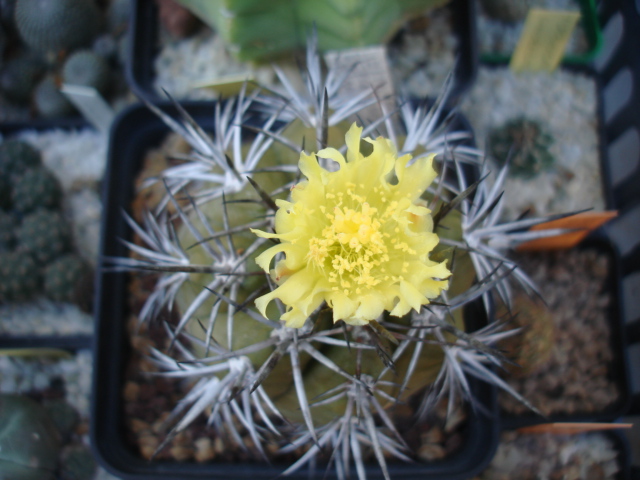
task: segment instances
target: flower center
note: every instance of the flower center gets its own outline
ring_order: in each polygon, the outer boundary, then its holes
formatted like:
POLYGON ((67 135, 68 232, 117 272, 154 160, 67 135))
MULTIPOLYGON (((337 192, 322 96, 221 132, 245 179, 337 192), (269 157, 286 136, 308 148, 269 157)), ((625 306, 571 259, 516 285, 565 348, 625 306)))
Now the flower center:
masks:
POLYGON ((331 214, 321 207, 322 212, 328 221, 328 225, 323 230, 321 236, 310 239, 308 259, 314 264, 325 272, 335 291, 343 289, 347 295, 353 287, 356 293, 361 293, 361 287, 370 288, 382 282, 378 275, 384 274, 384 267, 379 267, 389 260, 388 250, 384 239, 389 235, 382 232, 377 210, 366 203, 362 203, 359 210, 346 207, 335 206, 331 214))

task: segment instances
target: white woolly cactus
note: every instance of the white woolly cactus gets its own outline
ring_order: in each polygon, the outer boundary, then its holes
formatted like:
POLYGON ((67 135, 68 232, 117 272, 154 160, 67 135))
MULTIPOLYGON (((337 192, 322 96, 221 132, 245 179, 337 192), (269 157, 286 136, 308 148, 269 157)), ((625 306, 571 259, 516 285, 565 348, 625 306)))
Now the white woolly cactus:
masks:
POLYGON ((165 183, 167 195, 154 211, 145 213, 142 225, 126 217, 141 243, 127 243, 135 257, 110 259, 117 269, 158 273, 158 282, 138 317, 151 322, 166 308, 175 311, 180 321, 165 327, 173 348, 149 353, 164 376, 193 379, 193 386, 167 421, 173 426, 167 441, 201 414, 229 441, 241 444, 250 437, 253 449, 266 457, 263 442, 281 441, 281 453, 308 449, 285 473, 293 472, 325 450, 339 478, 346 478, 353 463, 359 479, 365 478, 365 451, 371 451, 388 480, 387 458, 409 459, 413 455, 395 424, 389 406, 411 401, 418 416, 426 417, 440 399, 447 397, 451 409, 461 397, 474 402, 468 378, 475 377, 516 394, 490 368, 508 361, 495 346, 500 339, 518 332, 504 332, 500 321, 466 333, 464 307, 483 298, 489 314, 493 297, 509 303, 511 277, 530 290, 534 286, 505 255, 505 250, 532 238, 559 233, 523 231, 543 218, 500 224, 501 185, 506 169, 490 187, 482 156, 470 142, 470 132, 452 129, 454 114, 445 108, 449 83, 430 109, 407 102, 368 125, 359 125, 358 111, 378 102, 372 90, 345 98, 339 89, 349 72, 323 71, 312 37, 307 54, 307 68, 302 73, 307 90, 299 93, 281 71, 282 90, 245 94, 215 106, 215 129, 209 135, 182 111, 177 121, 151 105, 164 122, 190 142, 193 152, 152 180, 165 183), (480 173, 477 178, 469 178, 469 171, 480 173))

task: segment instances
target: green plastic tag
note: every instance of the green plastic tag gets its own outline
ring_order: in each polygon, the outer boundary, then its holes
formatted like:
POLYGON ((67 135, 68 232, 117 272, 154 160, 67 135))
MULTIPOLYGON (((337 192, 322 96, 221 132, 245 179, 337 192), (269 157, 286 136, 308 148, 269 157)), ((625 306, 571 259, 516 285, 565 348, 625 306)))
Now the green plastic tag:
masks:
POLYGON ((514 72, 533 71, 545 71, 550 72, 556 69, 560 63, 564 54, 567 43, 580 17, 580 12, 538 9, 531 8, 527 16, 522 33, 510 62, 510 67, 514 72))

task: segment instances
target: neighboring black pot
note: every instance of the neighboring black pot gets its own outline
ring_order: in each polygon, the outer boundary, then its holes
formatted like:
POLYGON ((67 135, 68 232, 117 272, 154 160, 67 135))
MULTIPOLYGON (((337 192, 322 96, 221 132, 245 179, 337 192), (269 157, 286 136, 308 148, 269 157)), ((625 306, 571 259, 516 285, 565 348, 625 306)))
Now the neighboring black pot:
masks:
MULTIPOLYGON (((274 479, 287 467, 283 464, 183 463, 160 461, 145 461, 125 440, 125 417, 122 394, 127 359, 131 352, 126 329, 128 318, 127 296, 128 274, 107 272, 99 269, 96 282, 96 331, 94 347, 94 377, 91 422, 91 442, 98 459, 105 468, 123 479, 157 479, 214 478, 238 479, 243 478, 274 479)), ((103 201, 105 206, 102 221, 101 257, 128 256, 127 248, 118 240, 131 238, 131 231, 123 218, 122 211, 128 211, 134 197, 134 181, 146 151, 159 145, 169 130, 160 119, 144 106, 137 105, 129 108, 116 119, 111 132, 108 163, 104 181, 103 201)), ((417 479, 435 478, 449 480, 470 478, 490 461, 497 447, 499 428, 495 388, 483 383, 471 382, 480 408, 470 414, 463 434, 466 440, 459 450, 444 460, 431 463, 395 463, 389 466, 392 478, 417 479)), ((187 102, 183 105, 204 129, 212 128, 214 103, 187 102)), ((378 469, 372 465, 366 473, 370 479, 383 478, 378 469)), ((171 115, 176 115, 176 109, 165 102, 157 105, 171 115)), ((302 470, 286 478, 307 479, 309 474, 302 470)))
POLYGON ((621 268, 619 254, 601 229, 594 232, 576 247, 583 250, 593 250, 609 258, 609 271, 606 283, 610 288, 611 301, 608 307, 608 314, 610 330, 610 347, 613 353, 613 360, 608 369, 609 380, 616 384, 620 393, 618 400, 599 411, 579 411, 572 413, 561 413, 553 414, 548 417, 542 417, 534 413, 518 415, 501 412, 503 429, 512 429, 544 423, 567 422, 611 422, 625 415, 629 408, 631 400, 631 388, 626 344, 624 319, 622 315, 623 295, 621 285, 621 268))
MULTIPOLYGON (((154 81, 156 76, 154 62, 160 48, 159 41, 159 30, 158 9, 155 2, 146 0, 131 0, 130 38, 129 53, 127 58, 126 73, 128 82, 133 92, 139 97, 154 102, 162 99, 154 87, 154 81)), ((477 74, 478 66, 478 56, 476 36, 476 9, 475 0, 452 0, 451 6, 453 13, 454 32, 458 40, 457 64, 454 73, 454 85, 451 95, 451 99, 455 99, 468 90, 473 83, 477 74)))

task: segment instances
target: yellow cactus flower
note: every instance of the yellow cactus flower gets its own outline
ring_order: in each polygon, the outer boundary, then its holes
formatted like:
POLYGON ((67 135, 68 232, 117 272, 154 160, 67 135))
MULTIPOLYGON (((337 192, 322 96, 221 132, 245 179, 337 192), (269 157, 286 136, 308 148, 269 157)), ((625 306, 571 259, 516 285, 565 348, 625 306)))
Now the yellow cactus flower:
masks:
POLYGON ((271 274, 279 287, 256 300, 257 309, 265 316, 267 305, 274 299, 279 298, 288 310, 281 317, 289 327, 300 328, 314 310, 325 301, 332 308, 334 321, 343 320, 350 325, 365 325, 387 311, 396 316, 403 316, 413 309, 417 311, 447 288, 450 273, 445 264, 429 260, 429 254, 438 243, 429 209, 421 205, 420 197, 437 175, 432 166, 433 156, 419 160, 408 166, 412 155, 397 156, 397 152, 391 141, 382 137, 375 139, 365 138, 373 147, 372 153, 365 157, 360 151, 362 129, 354 123, 345 136, 347 148, 346 161, 342 154, 333 148, 326 148, 312 155, 300 154, 299 169, 308 179, 293 187, 290 201, 278 200, 275 221, 275 234, 254 230, 259 237, 277 239, 281 241, 255 258, 258 265, 268 272, 273 258, 283 252, 286 258, 279 260, 271 274), (328 171, 318 163, 318 157, 335 161, 340 166, 338 171, 328 171))

